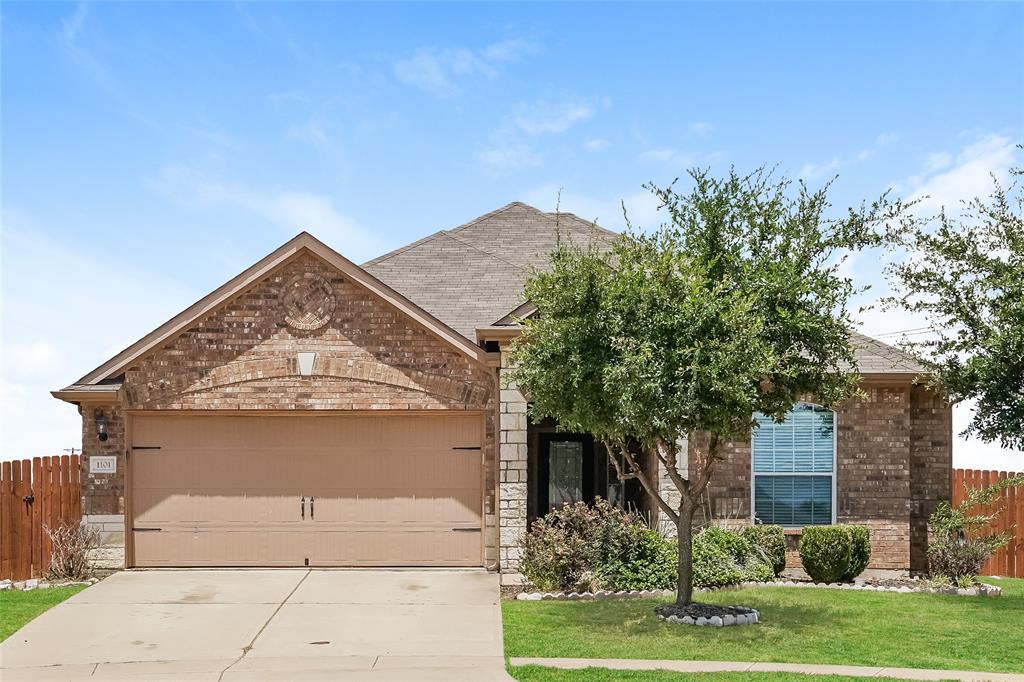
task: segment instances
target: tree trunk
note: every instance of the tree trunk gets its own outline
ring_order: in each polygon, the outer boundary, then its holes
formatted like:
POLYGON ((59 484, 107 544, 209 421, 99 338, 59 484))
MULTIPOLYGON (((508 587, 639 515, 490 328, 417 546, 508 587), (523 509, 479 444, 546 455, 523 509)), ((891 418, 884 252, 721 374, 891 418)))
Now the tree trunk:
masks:
POLYGON ((683 502, 679 509, 679 517, 677 526, 678 560, 677 594, 676 605, 683 606, 692 603, 693 586, 692 523, 694 512, 694 507, 683 502))

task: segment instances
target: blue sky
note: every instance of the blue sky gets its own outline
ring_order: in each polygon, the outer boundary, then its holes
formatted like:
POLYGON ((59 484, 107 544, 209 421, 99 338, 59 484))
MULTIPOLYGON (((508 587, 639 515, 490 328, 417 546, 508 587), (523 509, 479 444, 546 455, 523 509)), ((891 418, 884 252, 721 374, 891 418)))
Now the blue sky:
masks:
MULTIPOLYGON (((621 226, 620 200, 641 227, 658 221, 644 182, 667 183, 694 164, 720 170, 772 164, 815 185, 838 173, 833 195, 837 206, 872 198, 889 188, 906 197, 929 195, 928 209, 982 192, 1023 158, 1013 149, 1024 129, 1024 3, 758 4, 111 4, 6 3, 2 10, 2 205, 3 457, 39 455, 79 445, 75 412, 46 393, 76 378, 305 228, 357 262, 518 199, 551 210, 562 187, 562 208, 614 228, 621 226)), ((955 450, 958 465, 1019 467, 1023 457, 968 440, 955 450)), ((864 331, 882 335, 921 325, 903 314, 865 314, 864 331)), ((877 258, 863 256, 849 266, 858 281, 884 291, 877 258)))

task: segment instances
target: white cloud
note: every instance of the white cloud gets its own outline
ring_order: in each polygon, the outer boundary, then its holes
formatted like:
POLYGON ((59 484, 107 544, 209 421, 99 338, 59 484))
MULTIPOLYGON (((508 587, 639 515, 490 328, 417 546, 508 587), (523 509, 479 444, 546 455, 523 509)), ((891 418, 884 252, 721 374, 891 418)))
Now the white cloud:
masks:
POLYGON ((301 231, 307 231, 356 262, 380 253, 382 246, 381 242, 354 219, 340 212, 330 196, 299 190, 270 190, 253 188, 237 183, 223 181, 194 166, 184 165, 169 165, 162 170, 155 184, 157 188, 181 201, 210 205, 226 206, 257 217, 283 228, 289 237, 301 231))
POLYGON ((3 362, 9 376, 20 378, 38 376, 54 369, 63 367, 64 355, 51 341, 37 338, 29 341, 17 342, 3 345, 3 362))
POLYGON ((537 167, 543 164, 543 156, 526 143, 512 143, 500 144, 482 150, 477 153, 477 159, 484 166, 493 171, 515 170, 519 169, 537 167))
POLYGON ((557 101, 541 100, 532 103, 520 105, 516 113, 512 117, 512 123, 517 129, 528 135, 553 134, 563 133, 576 124, 590 118, 593 114, 593 109, 585 102, 571 97, 567 97, 557 101))
POLYGON ((690 124, 689 128, 689 132, 693 135, 700 137, 706 136, 712 132, 714 127, 711 123, 697 121, 690 124))
POLYGON ((877 136, 874 144, 877 147, 885 146, 893 143, 899 140, 899 135, 894 132, 886 132, 877 136))
POLYGON ((447 48, 423 47, 416 50, 409 56, 396 61, 393 66, 394 75, 400 82, 434 94, 450 95, 459 92, 457 83, 460 79, 474 75, 491 78, 498 74, 497 64, 517 62, 529 55, 540 53, 542 46, 522 38, 514 38, 497 42, 478 50, 463 47, 447 48))
POLYGON ((1019 163, 1017 145, 1008 137, 996 134, 987 134, 978 137, 954 157, 947 159, 939 155, 933 155, 926 160, 923 174, 909 179, 902 185, 908 188, 911 198, 920 199, 921 203, 917 210, 923 215, 936 213, 943 206, 952 211, 956 210, 961 202, 977 196, 986 196, 992 192, 992 176, 1004 182, 1009 176, 1009 169, 1019 163), (940 163, 937 168, 933 158, 937 157, 940 163))
MULTIPOLYGON (((544 155, 536 150, 530 140, 538 136, 563 134, 577 124, 590 118, 595 111, 586 101, 571 95, 566 95, 556 99, 543 99, 518 105, 513 114, 505 118, 495 131, 491 134, 489 144, 476 154, 477 159, 487 171, 501 171, 535 167, 543 165, 544 155)), ((601 148, 603 141, 598 141, 595 148, 601 148)))
POLYGON ((826 175, 834 173, 840 166, 842 162, 839 157, 834 157, 826 163, 820 164, 806 164, 799 170, 798 175, 801 179, 810 180, 821 178, 826 175))
POLYGON ((286 132, 288 138, 318 146, 326 145, 330 142, 330 138, 318 120, 312 118, 304 123, 291 126, 286 132))
POLYGON ((584 141, 583 146, 587 151, 596 152, 602 151, 608 147, 610 143, 607 139, 599 138, 591 138, 584 141))
POLYGON ((493 62, 514 62, 521 61, 524 57, 538 54, 543 51, 541 45, 523 38, 513 38, 494 43, 483 49, 481 53, 484 59, 493 62))
POLYGON ((61 36, 65 43, 70 44, 74 43, 76 39, 82 30, 87 13, 87 5, 84 3, 78 3, 72 15, 61 21, 61 36))
POLYGON ((950 154, 942 152, 940 153, 933 153, 926 156, 924 166, 924 173, 932 173, 952 165, 953 160, 950 154))

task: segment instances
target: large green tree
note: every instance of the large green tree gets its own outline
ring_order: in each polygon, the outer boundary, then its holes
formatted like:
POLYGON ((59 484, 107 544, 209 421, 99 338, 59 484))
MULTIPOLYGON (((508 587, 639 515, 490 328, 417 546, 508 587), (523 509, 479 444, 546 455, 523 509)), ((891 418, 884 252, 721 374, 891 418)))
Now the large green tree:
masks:
POLYGON ((827 188, 815 191, 760 170, 744 177, 734 172, 719 180, 703 171, 691 171, 692 189, 683 195, 674 187, 652 188, 669 220, 651 235, 629 229, 609 250, 562 248, 553 254, 549 268, 531 276, 525 293, 538 312, 523 322, 523 334, 514 346, 515 378, 528 395, 534 418, 552 417, 565 429, 591 433, 605 445, 621 479, 636 479, 678 530, 679 564, 677 603, 692 602, 692 518, 718 462, 727 456, 727 441, 749 438, 755 411, 781 420, 797 400, 810 395, 826 406, 846 400, 856 392, 855 359, 848 332, 852 324, 847 304, 856 289, 840 270, 846 253, 883 243, 883 226, 901 213, 900 206, 884 199, 829 219, 827 188), (659 464, 678 492, 679 502, 656 486, 659 464), (687 435, 695 452, 691 467, 680 466, 687 435))
POLYGON ((908 344, 932 370, 932 382, 954 401, 975 400, 975 414, 966 431, 988 442, 998 442, 1008 448, 1024 449, 1024 210, 1024 194, 1018 181, 1006 189, 996 181, 991 196, 969 200, 955 216, 945 212, 906 234, 910 258, 889 268, 890 280, 897 294, 887 301, 924 316, 928 323, 929 339, 908 344))

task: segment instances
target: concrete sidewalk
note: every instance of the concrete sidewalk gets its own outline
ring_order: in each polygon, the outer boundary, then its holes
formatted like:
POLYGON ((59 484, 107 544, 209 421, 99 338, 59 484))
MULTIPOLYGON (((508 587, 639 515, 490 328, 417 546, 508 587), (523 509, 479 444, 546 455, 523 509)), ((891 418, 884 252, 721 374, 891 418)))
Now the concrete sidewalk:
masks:
POLYGON ((781 663, 625 659, 519 658, 510 658, 510 664, 514 666, 533 665, 567 669, 600 668, 623 670, 662 670, 689 673, 730 672, 786 672, 813 675, 834 675, 896 678, 914 680, 957 680, 961 682, 1024 682, 1024 674, 920 669, 867 666, 798 664, 781 663))
POLYGON ((274 680, 510 680, 504 669, 498 577, 480 570, 165 570, 120 572, 50 609, 0 644, 0 680, 172 680, 195 681, 274 680))

